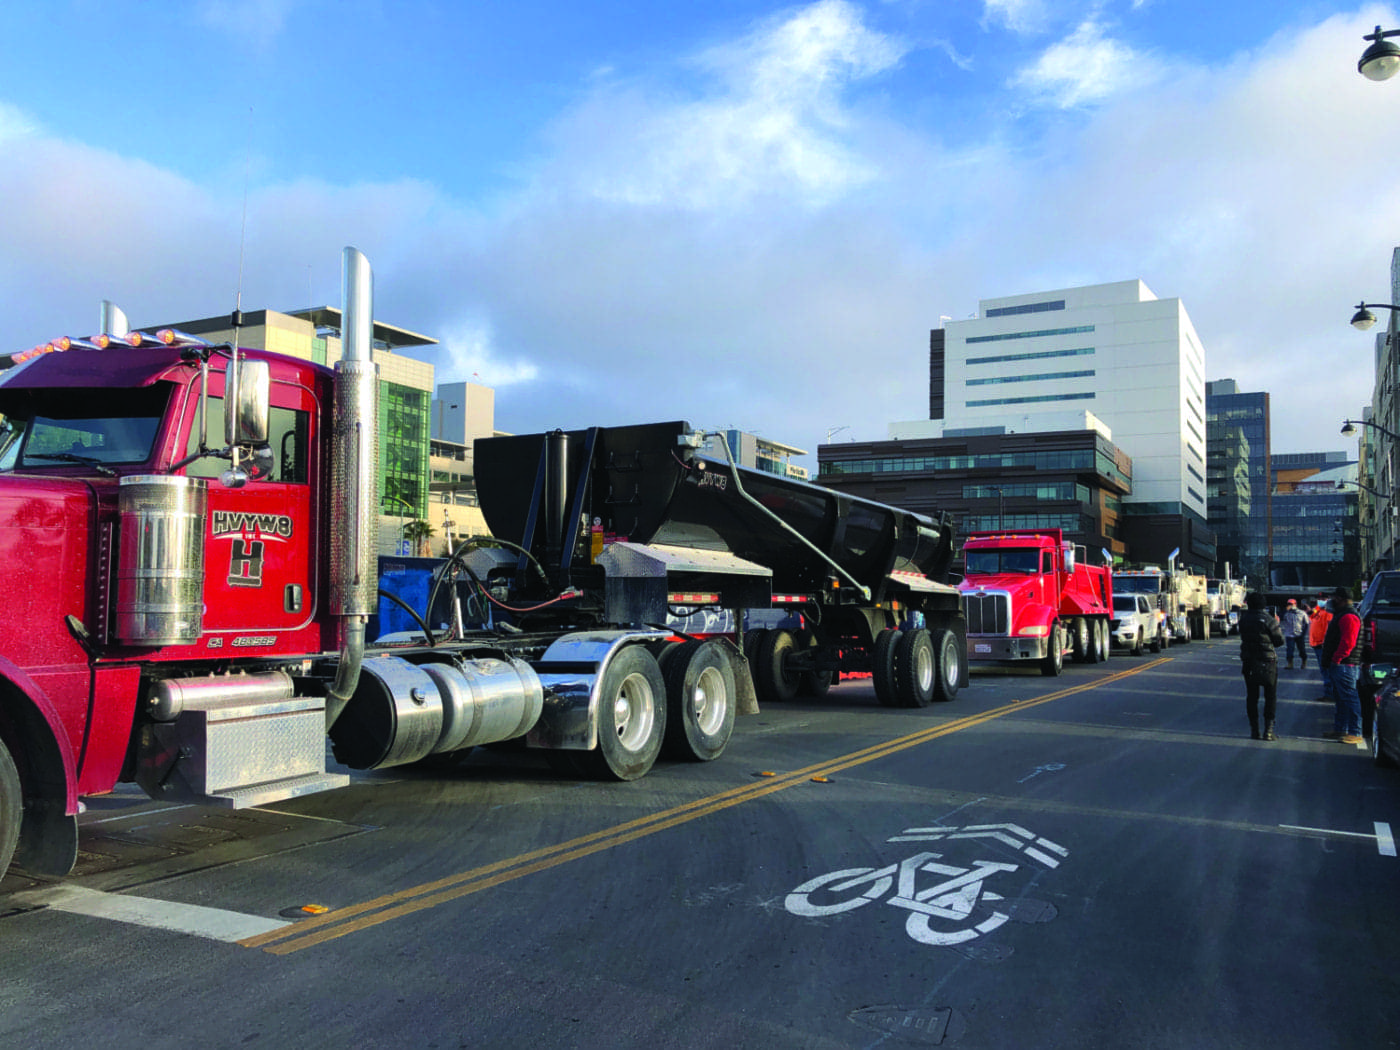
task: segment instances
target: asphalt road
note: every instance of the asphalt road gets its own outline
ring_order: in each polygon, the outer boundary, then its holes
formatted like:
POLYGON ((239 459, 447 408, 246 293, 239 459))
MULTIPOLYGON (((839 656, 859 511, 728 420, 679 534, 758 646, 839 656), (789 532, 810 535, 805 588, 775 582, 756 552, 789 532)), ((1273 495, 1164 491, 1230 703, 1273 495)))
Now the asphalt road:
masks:
POLYGON ((0 887, 0 1047, 572 1047, 1347 1048, 1400 1046, 1400 864, 1389 834, 1400 821, 1400 776, 1373 767, 1367 752, 1320 739, 1332 719, 1310 670, 1283 673, 1277 743, 1249 741, 1234 640, 1214 640, 1045 677, 1024 669, 979 672, 955 703, 914 711, 879 708, 867 681, 844 682, 824 701, 772 706, 740 720, 728 751, 717 763, 662 766, 632 785, 560 780, 531 753, 480 751, 457 769, 363 774, 346 790, 239 814, 155 805, 133 794, 90 801, 76 875, 44 883, 13 874, 0 887))

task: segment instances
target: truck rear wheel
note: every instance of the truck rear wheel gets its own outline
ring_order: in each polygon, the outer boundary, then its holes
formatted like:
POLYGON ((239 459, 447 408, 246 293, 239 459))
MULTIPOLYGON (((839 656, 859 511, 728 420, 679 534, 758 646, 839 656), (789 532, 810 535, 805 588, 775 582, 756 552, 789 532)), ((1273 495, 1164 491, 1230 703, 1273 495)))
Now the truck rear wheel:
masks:
POLYGON ((880 632, 876 637, 872 657, 872 675, 876 696, 881 705, 889 707, 897 706, 897 697, 895 683, 895 662, 896 650, 903 634, 895 628, 880 632))
POLYGON ((1091 664, 1097 664, 1102 658, 1100 643, 1100 630, 1101 620, 1087 620, 1089 639, 1084 662, 1091 664))
POLYGON ((1051 623, 1048 643, 1049 653, 1041 660, 1041 671, 1043 676, 1054 677, 1061 675, 1063 667, 1063 652, 1061 636, 1061 631, 1058 624, 1051 623))
POLYGON ((928 631, 923 628, 904 632, 896 651, 894 670, 897 702, 900 707, 925 707, 933 700, 936 674, 934 648, 928 631))
POLYGON ((666 687, 667 711, 664 744, 664 751, 672 757, 698 761, 711 761, 721 755, 733 730, 736 692, 733 669, 720 641, 687 641, 666 654, 662 666, 666 687))
POLYGON ((600 687, 597 713, 598 749, 576 755, 581 767, 598 779, 633 780, 644 776, 651 768, 661 748, 666 722, 666 685, 655 659, 644 647, 632 645, 614 654, 607 664, 600 687))
POLYGON ((964 649, 959 643, 957 634, 949 628, 936 628, 931 633, 935 664, 934 698, 943 701, 954 700, 964 680, 964 649))
POLYGON ((769 701, 787 701, 793 699, 799 686, 799 676, 788 671, 786 665, 787 655, 795 649, 796 643, 791 633, 783 629, 772 629, 764 632, 757 645, 753 662, 754 679, 760 698, 769 701))
POLYGON ((4 877, 17 846, 22 816, 22 789, 17 769, 4 743, 0 740, 0 880, 4 877))
POLYGON ((1083 617, 1074 617, 1071 626, 1073 649, 1073 659, 1077 662, 1092 662, 1091 653, 1090 623, 1083 617))

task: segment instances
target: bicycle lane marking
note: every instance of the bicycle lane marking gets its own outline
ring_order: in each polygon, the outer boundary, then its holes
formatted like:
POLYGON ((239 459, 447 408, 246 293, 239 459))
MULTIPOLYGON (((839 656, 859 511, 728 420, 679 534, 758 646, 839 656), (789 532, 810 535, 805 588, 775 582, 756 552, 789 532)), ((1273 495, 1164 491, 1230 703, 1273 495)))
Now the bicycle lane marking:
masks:
POLYGON ((1026 700, 1014 701, 978 714, 967 716, 755 783, 745 785, 579 837, 339 909, 237 942, 241 945, 279 955, 289 954, 425 910, 529 875, 574 861, 807 782, 813 777, 840 772, 1036 706, 1112 684, 1170 662, 1164 657, 1105 677, 1026 700))

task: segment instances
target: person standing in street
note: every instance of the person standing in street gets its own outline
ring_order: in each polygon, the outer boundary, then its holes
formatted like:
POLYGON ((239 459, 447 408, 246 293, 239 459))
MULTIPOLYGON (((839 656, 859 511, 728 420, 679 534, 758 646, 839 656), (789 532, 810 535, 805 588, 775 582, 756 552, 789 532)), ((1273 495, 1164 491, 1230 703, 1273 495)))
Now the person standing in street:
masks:
POLYGON ((1239 618, 1240 655, 1246 688, 1246 709, 1252 739, 1274 740, 1278 671, 1277 648, 1285 643, 1279 620, 1265 610, 1264 594, 1254 591, 1246 596, 1246 609, 1239 618), (1264 729, 1261 737, 1258 704, 1261 689, 1264 696, 1264 729))
POLYGON ((1363 742, 1360 703, 1357 687, 1360 658, 1360 618, 1352 607, 1348 590, 1339 586, 1334 593, 1332 604, 1332 618, 1325 635, 1321 659, 1329 671, 1335 699, 1334 731, 1323 735, 1346 744, 1356 745, 1363 742))
POLYGON ((1309 631, 1309 644, 1316 658, 1322 683, 1322 695, 1318 697, 1318 701, 1336 703, 1328 671, 1322 661, 1322 649, 1328 627, 1332 618, 1331 606, 1325 598, 1321 601, 1317 602, 1311 611, 1311 619, 1309 631))
POLYGON ((1307 613, 1299 607, 1296 599, 1289 599, 1282 620, 1282 629, 1286 646, 1286 668, 1292 669, 1295 649, 1300 657, 1300 669, 1306 669, 1308 627, 1309 623, 1307 613))

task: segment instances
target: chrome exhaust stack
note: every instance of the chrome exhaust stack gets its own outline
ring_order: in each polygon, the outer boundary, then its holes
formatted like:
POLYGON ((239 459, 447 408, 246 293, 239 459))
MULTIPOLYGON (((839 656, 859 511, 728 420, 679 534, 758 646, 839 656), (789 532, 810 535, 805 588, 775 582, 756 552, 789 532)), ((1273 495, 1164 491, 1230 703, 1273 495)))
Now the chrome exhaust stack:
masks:
POLYGON ((332 529, 329 540, 331 613, 341 619, 341 653, 326 708, 327 727, 333 724, 356 691, 364 652, 368 618, 375 610, 377 598, 377 405, 377 369, 371 357, 373 334, 373 277, 367 258, 353 247, 345 247, 343 257, 342 359, 336 365, 335 401, 333 422, 330 521, 340 526, 332 529))

